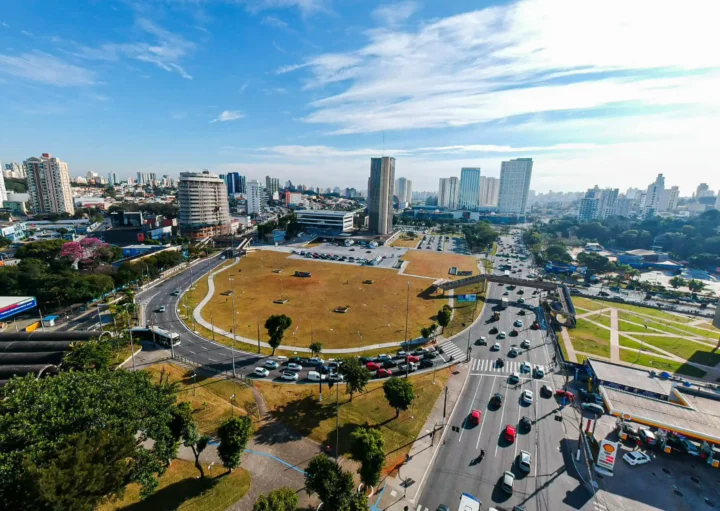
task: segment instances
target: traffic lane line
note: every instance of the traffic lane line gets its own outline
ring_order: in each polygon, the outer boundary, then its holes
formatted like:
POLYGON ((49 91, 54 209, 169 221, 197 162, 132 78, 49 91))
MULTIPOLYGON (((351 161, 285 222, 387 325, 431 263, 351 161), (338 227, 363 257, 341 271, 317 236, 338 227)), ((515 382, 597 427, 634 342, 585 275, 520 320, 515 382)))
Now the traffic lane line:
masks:
MULTIPOLYGON (((476 451, 479 447, 480 439, 481 439, 484 426, 487 419, 487 413, 489 409, 490 400, 488 399, 485 409, 485 411, 481 419, 481 426, 478 435, 478 439, 476 443, 476 451)), ((495 383, 497 376, 493 376, 493 380, 490 391, 490 396, 492 396, 495 383)))
MULTIPOLYGON (((505 405, 501 407, 502 409, 500 420, 500 430, 498 433, 498 435, 502 434, 503 422, 505 408, 507 407, 508 397, 506 394, 505 399, 505 405)), ((498 450, 499 446, 499 441, 496 441, 495 457, 497 457, 498 450)))
POLYGON ((474 404, 477 393, 482 382, 482 377, 478 379, 478 384, 476 390, 470 403, 470 406, 466 414, 461 427, 461 432, 457 441, 460 442, 463 434, 466 428, 465 427, 467 423, 468 417, 472 409, 473 404, 474 404))

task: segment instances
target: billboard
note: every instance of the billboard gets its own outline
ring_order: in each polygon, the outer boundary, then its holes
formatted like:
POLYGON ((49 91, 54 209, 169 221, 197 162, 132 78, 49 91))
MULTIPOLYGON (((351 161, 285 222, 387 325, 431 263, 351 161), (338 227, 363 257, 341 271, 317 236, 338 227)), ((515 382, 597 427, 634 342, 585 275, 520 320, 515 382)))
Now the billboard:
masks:
POLYGON ((597 460, 595 466, 596 471, 606 476, 613 476, 613 474, 615 459, 618 453, 618 443, 609 441, 605 439, 601 441, 597 460))
POLYGON ((456 296, 456 300, 458 303, 467 302, 476 302, 477 300, 477 295, 475 294, 467 294, 463 295, 460 295, 456 296))
POLYGON ((0 321, 22 312, 24 312, 37 306, 37 303, 35 297, 0 297, 0 321))

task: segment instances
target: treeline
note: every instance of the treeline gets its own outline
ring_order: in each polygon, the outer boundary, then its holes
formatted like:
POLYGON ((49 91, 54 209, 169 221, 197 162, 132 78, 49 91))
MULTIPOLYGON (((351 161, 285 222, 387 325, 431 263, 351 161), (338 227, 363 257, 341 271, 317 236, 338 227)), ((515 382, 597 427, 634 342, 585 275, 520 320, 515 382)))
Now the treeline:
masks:
POLYGON ((498 240, 499 236, 495 229, 491 226, 489 222, 481 221, 462 226, 462 231, 465 236, 469 248, 474 252, 479 252, 487 250, 492 247, 492 244, 498 240))

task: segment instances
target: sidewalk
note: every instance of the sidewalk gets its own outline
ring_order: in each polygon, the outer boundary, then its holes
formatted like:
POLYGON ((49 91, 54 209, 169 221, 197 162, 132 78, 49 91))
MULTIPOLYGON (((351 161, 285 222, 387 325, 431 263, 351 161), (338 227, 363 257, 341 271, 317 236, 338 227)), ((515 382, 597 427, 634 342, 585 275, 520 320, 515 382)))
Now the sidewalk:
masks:
MULTIPOLYGON (((436 455, 443 442, 444 435, 446 430, 443 426, 443 412, 445 408, 445 392, 439 397, 411 449, 409 455, 409 460, 401 466, 395 476, 387 476, 377 488, 376 495, 370 498, 371 511, 404 511, 405 506, 414 510, 417 506, 413 505, 421 493, 427 474, 431 468, 436 455)), ((455 365, 455 371, 449 379, 446 387, 447 401, 445 423, 449 424, 452 415, 459 398, 464 390, 470 372, 466 363, 455 365)))

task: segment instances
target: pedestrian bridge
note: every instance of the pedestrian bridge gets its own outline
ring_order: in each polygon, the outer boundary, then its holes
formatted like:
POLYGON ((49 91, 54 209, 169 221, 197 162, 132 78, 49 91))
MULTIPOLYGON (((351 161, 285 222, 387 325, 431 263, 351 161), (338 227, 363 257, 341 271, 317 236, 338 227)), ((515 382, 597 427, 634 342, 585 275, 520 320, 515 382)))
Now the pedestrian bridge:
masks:
POLYGON ((483 283, 483 291, 485 290, 486 282, 501 283, 505 285, 512 285, 522 287, 526 287, 548 291, 548 297, 553 299, 551 307, 555 319, 560 323, 569 327, 574 327, 576 323, 575 317, 576 313, 569 290, 565 284, 559 284, 551 282, 533 280, 501 275, 493 275, 481 274, 462 279, 454 280, 441 279, 433 283, 434 290, 444 291, 473 285, 483 283))

